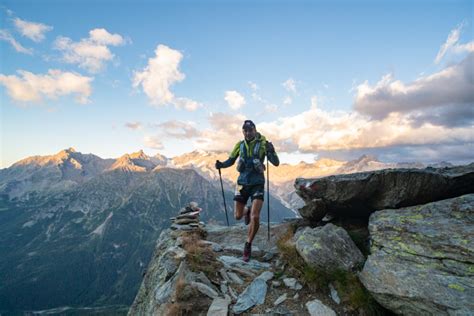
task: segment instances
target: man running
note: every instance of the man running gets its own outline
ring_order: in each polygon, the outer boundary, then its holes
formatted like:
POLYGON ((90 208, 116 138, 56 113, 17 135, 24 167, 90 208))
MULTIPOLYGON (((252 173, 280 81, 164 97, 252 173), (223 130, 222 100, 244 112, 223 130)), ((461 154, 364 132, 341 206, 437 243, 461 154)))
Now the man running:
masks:
POLYGON ((256 125, 250 120, 246 120, 241 128, 244 136, 244 140, 237 142, 227 160, 223 162, 217 160, 215 166, 217 169, 226 168, 232 166, 239 156, 237 169, 240 173, 238 179, 234 199, 235 203, 234 210, 234 216, 237 221, 244 217, 245 225, 249 225, 247 240, 244 247, 243 256, 243 261, 248 262, 251 256, 251 248, 252 242, 259 228, 260 221, 260 212, 263 204, 265 179, 264 175, 265 167, 264 163, 265 157, 275 166, 279 166, 279 159, 272 143, 267 141, 265 137, 256 131, 256 125), (251 199, 251 205, 250 210, 246 205, 249 198, 251 199))

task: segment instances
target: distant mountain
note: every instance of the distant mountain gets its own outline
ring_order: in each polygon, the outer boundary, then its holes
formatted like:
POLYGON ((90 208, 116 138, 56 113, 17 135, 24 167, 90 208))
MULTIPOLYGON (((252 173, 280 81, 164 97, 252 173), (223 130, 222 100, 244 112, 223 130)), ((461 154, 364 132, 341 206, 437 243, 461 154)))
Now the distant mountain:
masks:
POLYGON ((168 158, 160 155, 154 157, 150 157, 145 154, 142 149, 138 152, 130 154, 126 154, 115 160, 111 167, 106 170, 116 170, 118 169, 123 171, 138 172, 145 172, 150 171, 157 167, 162 167, 167 165, 168 158))
MULTIPOLYGON (((287 207, 295 211, 304 205, 302 199, 296 194, 293 186, 295 179, 299 177, 306 178, 316 178, 338 174, 345 174, 368 171, 392 168, 424 168, 426 165, 419 163, 385 163, 378 160, 375 156, 367 155, 363 155, 357 159, 346 162, 327 158, 322 158, 312 163, 301 162, 295 165, 286 164, 282 164, 278 167, 270 166, 270 193, 277 198, 287 207)), ((218 177, 218 173, 214 166, 217 159, 222 161, 228 158, 228 154, 223 152, 215 153, 198 150, 172 158, 170 166, 177 168, 191 168, 195 170, 203 176, 212 181, 217 181, 218 177)), ((222 176, 229 191, 235 183, 238 176, 235 166, 230 167, 222 170, 222 176)))
POLYGON ((426 166, 421 163, 384 163, 377 160, 375 156, 369 155, 362 155, 360 158, 347 162, 335 171, 335 174, 345 174, 361 172, 378 170, 382 169, 397 168, 423 168, 426 166))
POLYGON ((8 194, 10 198, 20 197, 31 193, 38 192, 51 193, 66 190, 79 184, 89 180, 101 173, 112 165, 114 161, 113 159, 103 159, 92 154, 84 154, 77 152, 72 148, 61 151, 55 155, 43 156, 35 156, 24 159, 17 162, 8 168, 0 170, 0 191, 8 194))
MULTIPOLYGON (((18 311, 48 309, 67 305, 77 307, 131 304, 141 281, 141 274, 150 259, 155 243, 162 229, 169 226, 169 218, 190 201, 196 201, 203 208, 202 221, 225 224, 225 217, 220 187, 191 169, 168 168, 169 161, 165 158, 147 156, 142 152, 127 154, 117 159, 102 159, 93 155, 85 155, 69 149, 52 156, 27 158, 6 169, 1 170, 0 177, 0 263, 0 313, 18 311)), ((294 214, 277 200, 271 198, 272 220, 279 221, 294 214)), ((230 223, 234 224, 232 213, 232 191, 226 190, 230 223)), ((262 220, 266 221, 266 212, 262 212, 262 220)))

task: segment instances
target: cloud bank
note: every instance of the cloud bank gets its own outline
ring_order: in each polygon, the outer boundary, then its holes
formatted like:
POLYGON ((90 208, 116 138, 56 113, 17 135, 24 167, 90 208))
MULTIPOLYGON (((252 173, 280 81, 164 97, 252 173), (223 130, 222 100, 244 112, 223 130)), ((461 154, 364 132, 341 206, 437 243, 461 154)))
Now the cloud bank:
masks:
POLYGON ((114 57, 108 46, 118 46, 126 43, 125 39, 120 34, 112 34, 102 28, 100 29, 94 29, 89 32, 89 37, 81 39, 79 42, 73 42, 70 38, 61 36, 56 39, 53 45, 53 48, 62 52, 62 60, 68 63, 75 64, 91 73, 97 73, 104 69, 106 62, 111 61, 114 57))
POLYGON ((6 87, 8 94, 13 100, 21 102, 38 102, 44 99, 57 99, 58 97, 73 94, 78 103, 88 103, 92 91, 91 84, 93 78, 84 76, 73 72, 65 72, 55 69, 50 69, 47 74, 36 74, 23 70, 17 70, 18 76, 14 75, 6 75, 0 74, 0 83, 6 87))

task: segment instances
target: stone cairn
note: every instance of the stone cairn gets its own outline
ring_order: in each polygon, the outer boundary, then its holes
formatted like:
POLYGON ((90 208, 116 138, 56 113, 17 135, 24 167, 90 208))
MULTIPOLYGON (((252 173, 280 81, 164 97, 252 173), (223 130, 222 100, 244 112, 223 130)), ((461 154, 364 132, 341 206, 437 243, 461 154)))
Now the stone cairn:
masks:
POLYGON ((203 229, 205 225, 203 222, 201 222, 199 217, 202 210, 196 202, 190 202, 188 205, 180 209, 179 215, 175 217, 170 218, 172 222, 171 228, 172 230, 189 231, 203 229))

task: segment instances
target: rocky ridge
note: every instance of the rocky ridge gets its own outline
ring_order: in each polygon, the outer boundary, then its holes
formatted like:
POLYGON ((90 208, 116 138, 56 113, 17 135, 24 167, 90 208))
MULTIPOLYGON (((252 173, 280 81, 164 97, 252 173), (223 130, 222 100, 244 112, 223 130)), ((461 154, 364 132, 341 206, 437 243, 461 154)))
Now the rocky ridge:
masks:
POLYGON ((304 219, 272 226, 270 240, 265 240, 266 228, 263 224, 254 243, 253 259, 247 264, 240 259, 246 234, 246 226, 229 227, 205 225, 192 237, 188 229, 170 231, 161 236, 142 286, 128 315, 145 315, 150 313, 212 315, 371 315, 375 314, 428 315, 470 315, 474 309, 474 193, 473 164, 467 166, 404 170, 386 170, 314 180, 296 180, 296 187, 309 182, 299 192, 305 197, 317 190, 310 186, 315 181, 335 183, 344 182, 343 186, 329 185, 317 193, 317 197, 306 201, 313 204, 315 199, 324 199, 326 206, 339 205, 336 197, 345 203, 347 212, 338 212, 336 218, 320 221, 320 217, 308 216, 304 219), (360 213, 368 217, 367 235, 361 239, 350 218, 359 210, 361 204, 350 204, 352 196, 346 188, 355 188, 369 212, 360 213), (172 251, 172 261, 165 254, 172 251), (372 189, 374 183, 378 186, 377 192, 372 189), (370 250, 363 249, 370 241, 370 250), (390 204, 399 207, 389 209, 390 204))
MULTIPOLYGON (((252 259, 248 262, 241 261, 242 248, 246 237, 247 228, 241 225, 229 227, 210 225, 198 227, 175 227, 162 233, 156 246, 154 254, 143 280, 142 285, 128 314, 133 315, 179 315, 183 314, 204 315, 220 315, 253 313, 283 315, 318 315, 318 313, 331 311, 335 315, 332 307, 342 310, 329 296, 309 292, 307 288, 296 279, 287 275, 287 266, 278 254, 277 242, 293 224, 287 223, 271 226, 270 237, 267 241, 267 227, 263 224, 253 243, 252 259)), ((173 221, 180 217, 180 213, 173 221)))

